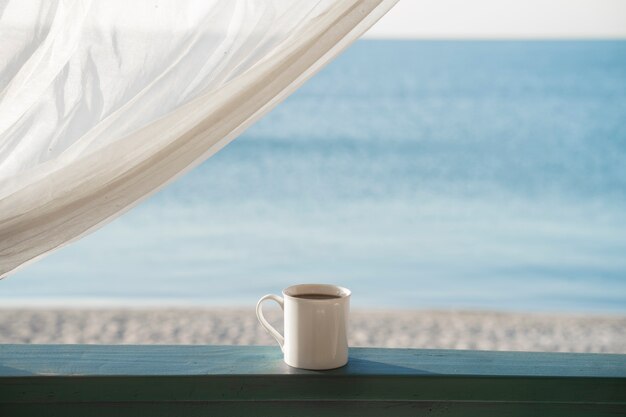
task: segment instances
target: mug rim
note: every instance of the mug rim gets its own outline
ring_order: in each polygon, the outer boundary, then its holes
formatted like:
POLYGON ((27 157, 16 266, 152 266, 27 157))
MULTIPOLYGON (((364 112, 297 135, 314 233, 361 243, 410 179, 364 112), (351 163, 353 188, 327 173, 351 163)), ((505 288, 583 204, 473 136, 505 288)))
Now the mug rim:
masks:
POLYGON ((285 298, 287 298, 301 302, 316 302, 316 303, 333 301, 330 299, 308 299, 300 298, 288 293, 297 287, 309 286, 314 287, 323 287, 335 290, 332 294, 328 292, 328 295, 334 295, 338 296, 338 299, 345 299, 351 297, 351 292, 348 288, 337 285, 332 284, 314 283, 309 283, 305 284, 295 284, 283 289, 282 294, 285 298))

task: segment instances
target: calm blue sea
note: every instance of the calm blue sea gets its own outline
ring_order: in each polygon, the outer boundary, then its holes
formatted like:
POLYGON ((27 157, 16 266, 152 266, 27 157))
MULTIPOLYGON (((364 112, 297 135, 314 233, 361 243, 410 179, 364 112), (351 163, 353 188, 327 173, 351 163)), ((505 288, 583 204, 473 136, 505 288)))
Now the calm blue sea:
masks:
POLYGON ((105 228, 0 282, 0 304, 31 303, 73 303, 253 305, 259 296, 298 282, 334 282, 352 288, 357 307, 507 309, 537 311, 626 312, 626 42, 518 42, 360 41, 250 130, 202 166, 105 228))

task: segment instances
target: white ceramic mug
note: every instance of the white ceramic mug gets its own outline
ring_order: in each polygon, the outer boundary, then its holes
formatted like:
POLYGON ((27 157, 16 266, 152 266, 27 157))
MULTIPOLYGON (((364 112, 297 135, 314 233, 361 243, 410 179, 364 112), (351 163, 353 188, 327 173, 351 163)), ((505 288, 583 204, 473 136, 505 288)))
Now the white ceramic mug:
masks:
POLYGON ((289 287, 282 291, 283 297, 275 295, 266 295, 259 300, 256 307, 257 316, 261 324, 278 342, 284 354, 284 361, 290 366, 298 368, 317 370, 338 368, 345 365, 348 360, 348 350, 347 331, 351 290, 339 286, 322 284, 302 284, 289 287), (278 303, 284 312, 284 337, 266 321, 262 312, 262 303, 266 300, 272 300, 278 303))

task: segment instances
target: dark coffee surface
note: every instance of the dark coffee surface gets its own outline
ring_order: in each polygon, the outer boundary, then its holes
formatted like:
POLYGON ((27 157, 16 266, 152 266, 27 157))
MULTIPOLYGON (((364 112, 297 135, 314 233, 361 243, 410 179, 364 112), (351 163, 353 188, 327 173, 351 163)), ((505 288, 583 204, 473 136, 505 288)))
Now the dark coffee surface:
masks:
POLYGON ((296 298, 305 299, 320 300, 337 299, 342 297, 336 295, 322 294, 298 294, 300 295, 295 295, 292 297, 296 298))

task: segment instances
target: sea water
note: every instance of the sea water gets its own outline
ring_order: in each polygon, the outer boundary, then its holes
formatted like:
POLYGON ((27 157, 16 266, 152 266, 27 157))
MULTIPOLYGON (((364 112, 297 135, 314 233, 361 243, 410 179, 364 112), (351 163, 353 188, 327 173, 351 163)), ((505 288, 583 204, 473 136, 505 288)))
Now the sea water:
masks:
POLYGON ((125 305, 253 305, 260 296, 299 282, 329 282, 352 288, 354 306, 389 308, 456 308, 626 312, 626 42, 594 41, 578 42, 360 41, 252 128, 207 162, 106 227, 26 268, 0 282, 0 305, 115 303, 125 305))

